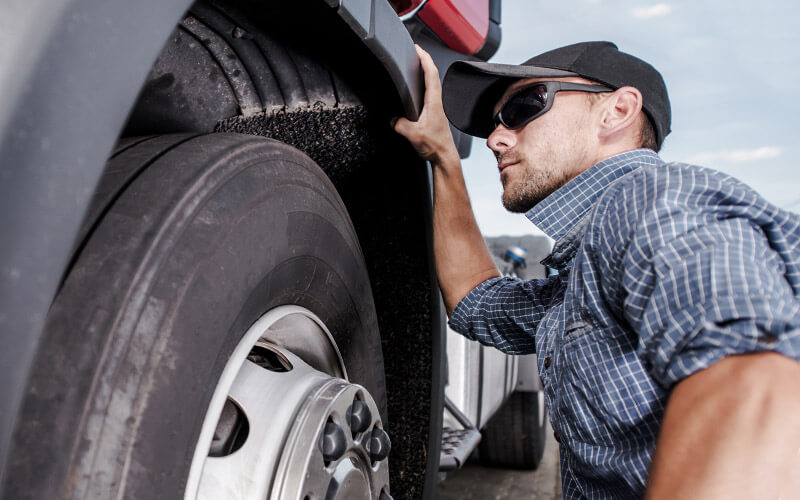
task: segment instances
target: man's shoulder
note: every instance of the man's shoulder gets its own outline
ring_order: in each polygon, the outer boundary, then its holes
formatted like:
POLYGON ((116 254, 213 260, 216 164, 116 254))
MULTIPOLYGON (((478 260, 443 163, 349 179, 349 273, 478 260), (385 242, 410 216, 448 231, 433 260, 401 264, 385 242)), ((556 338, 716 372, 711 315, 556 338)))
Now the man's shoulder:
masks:
POLYGON ((753 220, 755 224, 761 225, 762 219, 772 217, 777 210, 750 187, 735 178, 713 169, 685 163, 659 161, 644 164, 620 178, 605 190, 598 200, 591 217, 589 236, 592 246, 606 252, 614 250, 624 251, 632 241, 642 239, 652 243, 667 240, 709 223, 731 217, 742 217, 753 220))
POLYGON ((751 187, 731 176, 711 168, 686 163, 661 161, 656 163, 646 163, 620 178, 604 192, 598 201, 598 213, 623 211, 630 215, 641 215, 646 212, 670 207, 674 210, 712 210, 718 207, 733 204, 762 204, 766 201, 751 187))

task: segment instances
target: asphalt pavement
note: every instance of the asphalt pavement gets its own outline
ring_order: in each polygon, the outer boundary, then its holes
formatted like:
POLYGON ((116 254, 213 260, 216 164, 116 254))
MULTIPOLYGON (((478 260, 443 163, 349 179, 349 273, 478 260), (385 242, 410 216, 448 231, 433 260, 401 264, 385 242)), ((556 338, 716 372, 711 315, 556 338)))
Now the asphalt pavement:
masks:
POLYGON ((548 423, 547 437, 543 459, 536 471, 525 471, 490 468, 469 461, 462 469, 447 473, 446 478, 437 485, 436 493, 439 500, 503 500, 507 499, 522 500, 554 500, 562 498, 560 474, 558 460, 558 447, 548 423))

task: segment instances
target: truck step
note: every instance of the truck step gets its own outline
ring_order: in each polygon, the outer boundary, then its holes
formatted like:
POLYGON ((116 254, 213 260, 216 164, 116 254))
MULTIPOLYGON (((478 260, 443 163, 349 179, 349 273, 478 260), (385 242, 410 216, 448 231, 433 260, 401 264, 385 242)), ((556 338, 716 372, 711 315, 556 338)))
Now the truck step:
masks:
POLYGON ((481 438, 481 433, 476 429, 453 429, 445 426, 442 431, 442 439, 439 471, 444 472, 459 469, 466 461, 472 452, 477 446, 481 438))

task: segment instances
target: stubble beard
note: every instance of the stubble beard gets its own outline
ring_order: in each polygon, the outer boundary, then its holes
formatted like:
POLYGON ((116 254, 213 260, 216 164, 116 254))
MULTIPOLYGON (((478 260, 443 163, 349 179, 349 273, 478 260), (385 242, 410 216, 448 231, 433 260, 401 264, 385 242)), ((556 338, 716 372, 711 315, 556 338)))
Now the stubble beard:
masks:
POLYGON ((536 169, 523 162, 513 167, 516 171, 503 172, 500 177, 503 186, 502 203, 506 210, 515 213, 525 213, 569 181, 569 177, 563 172, 556 172, 551 169, 536 169))

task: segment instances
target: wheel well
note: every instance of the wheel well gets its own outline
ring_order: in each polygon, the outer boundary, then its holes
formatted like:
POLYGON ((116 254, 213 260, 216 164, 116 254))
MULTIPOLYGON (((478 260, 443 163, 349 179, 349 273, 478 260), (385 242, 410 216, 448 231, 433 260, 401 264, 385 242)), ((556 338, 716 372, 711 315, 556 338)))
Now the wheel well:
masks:
MULTIPOLYGON (((392 117, 402 115, 402 104, 383 66, 325 2, 275 2, 268 4, 239 1, 203 1, 195 3, 177 26, 146 80, 120 139, 125 142, 136 136, 181 132, 236 132, 274 138, 300 149, 316 161, 334 183, 352 218, 368 268, 381 332, 388 396, 389 425, 393 439, 391 484, 400 497, 419 498, 430 488, 438 461, 438 434, 441 400, 436 396, 440 391, 443 328, 439 297, 431 262, 430 191, 427 167, 389 126, 392 117)), ((97 208, 83 227, 92 227, 91 218, 103 216, 97 208)))

